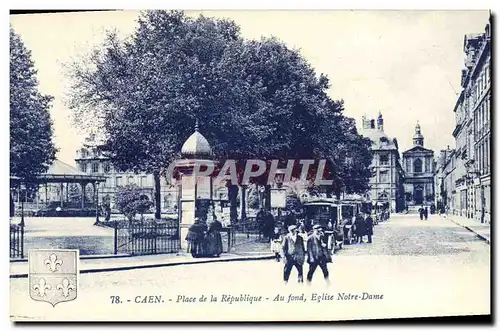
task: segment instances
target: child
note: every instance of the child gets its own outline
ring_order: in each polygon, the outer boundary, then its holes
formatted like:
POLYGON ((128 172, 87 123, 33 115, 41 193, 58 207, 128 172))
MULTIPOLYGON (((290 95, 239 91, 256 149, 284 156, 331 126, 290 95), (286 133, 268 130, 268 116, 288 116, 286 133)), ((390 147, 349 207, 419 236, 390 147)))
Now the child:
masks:
POLYGON ((278 227, 274 227, 274 232, 271 238, 271 250, 274 254, 275 252, 275 257, 277 262, 280 262, 281 256, 281 252, 282 248, 281 246, 282 242, 282 238, 278 227))

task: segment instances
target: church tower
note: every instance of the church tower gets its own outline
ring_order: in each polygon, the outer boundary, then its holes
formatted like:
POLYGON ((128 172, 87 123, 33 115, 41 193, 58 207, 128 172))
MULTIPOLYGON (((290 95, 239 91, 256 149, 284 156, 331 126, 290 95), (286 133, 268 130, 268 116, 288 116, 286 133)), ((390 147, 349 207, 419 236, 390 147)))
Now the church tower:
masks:
POLYGON ((415 133, 413 137, 414 146, 419 146, 423 147, 424 145, 424 138, 422 134, 421 133, 421 128, 417 120, 417 124, 415 128, 415 133))

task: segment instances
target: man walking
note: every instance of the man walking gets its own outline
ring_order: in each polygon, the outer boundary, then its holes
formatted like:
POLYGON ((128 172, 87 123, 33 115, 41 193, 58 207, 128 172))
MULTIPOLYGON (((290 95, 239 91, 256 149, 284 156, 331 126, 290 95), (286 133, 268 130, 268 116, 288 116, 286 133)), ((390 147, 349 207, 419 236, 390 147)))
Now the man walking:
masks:
POLYGON ((326 243, 324 241, 324 237, 321 231, 321 226, 316 224, 313 228, 313 233, 309 237, 307 241, 307 253, 309 266, 309 270, 307 276, 307 281, 309 285, 312 280, 313 275, 315 271, 318 266, 320 267, 323 273, 325 281, 329 284, 329 274, 327 266, 327 262, 329 262, 330 258, 326 243))
POLYGON ((303 266, 305 258, 304 243, 303 238, 298 235, 297 226, 292 224, 288 229, 289 233, 284 237, 283 244, 283 253, 285 258, 284 275, 284 280, 285 284, 288 282, 291 271, 294 265, 298 272, 298 282, 303 284, 303 266))
POLYGON ((371 214, 367 213, 367 216, 365 221, 366 225, 366 233, 368 237, 368 243, 372 243, 373 227, 373 219, 371 216, 371 214))

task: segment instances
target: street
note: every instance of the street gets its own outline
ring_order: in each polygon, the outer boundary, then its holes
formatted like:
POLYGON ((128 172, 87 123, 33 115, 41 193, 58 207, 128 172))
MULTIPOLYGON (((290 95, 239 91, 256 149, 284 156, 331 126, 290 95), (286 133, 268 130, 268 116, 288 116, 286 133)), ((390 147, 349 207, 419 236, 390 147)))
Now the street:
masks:
MULTIPOLYGON (((462 315, 490 313, 490 246, 479 239, 472 233, 439 216, 431 215, 427 221, 421 221, 417 215, 393 215, 389 221, 375 226, 372 244, 365 243, 347 246, 333 257, 333 263, 328 265, 332 283, 328 288, 322 278, 321 270, 317 270, 311 287, 295 283, 297 275, 293 269, 289 285, 284 285, 282 281, 283 263, 272 261, 227 262, 87 274, 81 275, 78 296, 75 301, 60 303, 53 308, 50 304, 29 299, 28 279, 11 279, 11 316, 18 320, 44 318, 50 320, 231 320, 327 320, 462 315), (199 302, 202 295, 208 298, 206 302, 199 302), (210 302, 212 296, 218 298, 218 302, 210 302)), ((305 274, 309 268, 304 265, 305 274)))

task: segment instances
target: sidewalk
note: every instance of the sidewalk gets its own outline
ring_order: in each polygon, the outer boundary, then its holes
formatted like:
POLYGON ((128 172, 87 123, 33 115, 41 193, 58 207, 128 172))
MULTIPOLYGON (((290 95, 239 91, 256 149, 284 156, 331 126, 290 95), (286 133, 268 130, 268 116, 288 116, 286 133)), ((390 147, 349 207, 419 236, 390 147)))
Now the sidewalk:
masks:
POLYGON ((456 215, 448 215, 444 214, 443 217, 462 227, 463 227, 470 231, 474 233, 480 238, 490 244, 491 233, 491 229, 490 225, 480 223, 474 220, 468 219, 468 218, 456 215))
MULTIPOLYGON (((89 273, 136 269, 172 266, 194 264, 222 262, 256 260, 261 260, 274 258, 274 254, 270 252, 269 244, 250 240, 249 241, 237 244, 231 249, 230 253, 223 253, 220 257, 206 258, 194 258, 189 254, 182 250, 177 253, 168 254, 146 255, 131 256, 125 255, 92 255, 80 256, 80 274, 89 273)), ((28 260, 10 261, 10 278, 24 278, 28 277, 29 269, 28 260)))
MULTIPOLYGON (((89 273, 136 269, 195 264, 208 263, 238 261, 257 260, 271 259, 275 256, 270 253, 255 253, 251 255, 223 254, 218 258, 194 258, 190 255, 185 253, 177 254, 146 255, 142 256, 126 256, 94 258, 88 259, 85 257, 80 258, 80 274, 89 273)), ((29 268, 27 261, 10 262, 10 278, 28 278, 29 268)))

